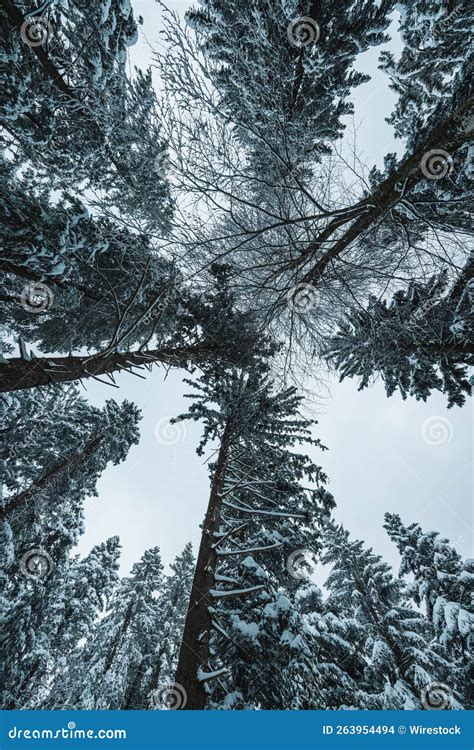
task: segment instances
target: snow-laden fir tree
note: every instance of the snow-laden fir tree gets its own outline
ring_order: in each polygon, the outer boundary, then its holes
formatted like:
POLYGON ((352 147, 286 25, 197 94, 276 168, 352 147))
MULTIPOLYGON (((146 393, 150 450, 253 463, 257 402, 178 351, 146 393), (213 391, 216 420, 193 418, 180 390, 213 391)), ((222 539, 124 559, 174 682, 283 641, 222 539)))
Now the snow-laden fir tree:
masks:
POLYGON ((391 86, 398 95, 398 101, 389 122, 394 125, 396 136, 405 136, 411 144, 416 142, 417 134, 429 123, 431 116, 442 109, 439 104, 448 104, 459 82, 468 77, 472 64, 471 34, 472 10, 468 0, 401 0, 396 7, 400 14, 399 27, 403 45, 401 56, 396 60, 394 54, 388 51, 382 53, 382 67, 391 78, 391 86))
POLYGON ((83 506, 85 498, 96 494, 96 483, 108 463, 118 464, 126 458, 130 446, 138 441, 138 409, 126 400, 120 405, 110 399, 101 410, 90 405, 72 388, 55 387, 47 394, 31 391, 5 397, 5 439, 2 443, 2 464, 6 492, 1 505, 1 532, 5 543, 2 548, 2 610, 4 646, 10 671, 6 678, 6 705, 12 707, 26 704, 33 699, 27 691, 33 685, 42 690, 58 652, 67 652, 92 625, 94 608, 100 609, 100 596, 82 601, 81 579, 88 590, 107 590, 115 574, 118 542, 115 538, 93 552, 86 561, 70 560, 70 553, 83 529, 83 506))
POLYGON ((353 69, 355 56, 373 45, 381 44, 385 40, 384 30, 388 25, 388 14, 393 4, 392 0, 364 0, 356 5, 346 0, 333 5, 317 1, 279 0, 260 2, 205 0, 200 8, 187 11, 187 23, 198 31, 200 41, 208 57, 214 62, 213 77, 221 96, 220 107, 236 126, 239 136, 254 154, 256 173, 264 166, 267 175, 283 175, 305 162, 318 161, 321 153, 329 153, 328 143, 339 138, 343 130, 342 118, 353 110, 350 98, 353 88, 368 80, 368 76, 353 69))
POLYGON ((137 670, 136 676, 129 689, 126 708, 149 707, 158 708, 165 704, 170 697, 169 689, 173 682, 182 636, 195 564, 192 546, 189 542, 170 565, 170 573, 166 575, 159 596, 159 617, 157 621, 158 635, 154 652, 144 655, 141 666, 137 670))
POLYGON ((5 125, 6 141, 17 163, 32 166, 55 187, 83 189, 89 187, 107 197, 107 210, 114 206, 133 222, 159 231, 168 225, 172 210, 169 188, 161 170, 154 168, 155 160, 162 158, 165 144, 161 141, 156 97, 150 74, 138 72, 132 81, 128 78, 126 69, 128 49, 138 39, 138 27, 129 2, 102 0, 92 5, 85 0, 74 0, 66 4, 47 3, 40 7, 33 1, 25 3, 9 2, 2 5, 0 15, 6 48, 1 67, 5 82, 2 98, 2 119, 5 125))
POLYGON ((319 588, 310 582, 300 584, 295 594, 296 606, 302 614, 309 636, 313 662, 313 670, 316 675, 311 691, 303 691, 306 700, 299 708, 315 710, 361 709, 368 706, 370 699, 367 693, 368 686, 365 679, 368 658, 365 652, 365 625, 356 619, 352 611, 343 610, 330 598, 325 600, 319 588))
MULTIPOLYGON (((63 386, 50 387, 47 395, 36 389, 2 396, 5 429, 0 455, 6 492, 2 499, 1 516, 17 525, 22 535, 29 529, 32 534, 36 524, 48 523, 54 517, 60 519, 62 508, 68 506, 79 511, 84 497, 96 494, 96 482, 108 463, 118 464, 126 458, 131 445, 138 443, 139 436, 138 427, 140 412, 135 405, 126 400, 120 405, 110 398, 101 409, 90 405, 80 394, 75 385, 63 386)), ((75 541, 74 533, 71 542, 75 541)))
POLYGON ((320 547, 319 527, 334 505, 333 497, 325 490, 325 474, 303 453, 292 450, 295 446, 320 445, 311 435, 312 422, 299 414, 301 400, 293 387, 278 391, 269 380, 265 366, 256 364, 250 370, 209 367, 198 381, 189 383, 195 390, 194 401, 185 417, 204 420, 204 435, 198 450, 202 452, 208 441, 217 441, 217 456, 211 467, 211 492, 203 529, 175 681, 186 697, 185 709, 220 708, 283 708, 305 702, 301 690, 311 691, 313 684, 313 661, 304 622, 291 597, 291 576, 286 566, 291 553, 298 555, 305 549, 317 554, 320 547))
POLYGON ((163 579, 163 568, 158 547, 145 551, 141 560, 133 566, 130 576, 123 578, 110 603, 108 613, 96 626, 90 639, 73 656, 68 662, 66 668, 53 685, 45 705, 50 708, 89 709, 120 709, 127 701, 127 691, 144 656, 149 654, 157 634, 158 595, 163 579))
POLYGON ((385 527, 391 540, 396 544, 401 556, 400 576, 414 577, 407 583, 407 593, 418 607, 424 607, 428 618, 433 626, 436 636, 448 654, 452 667, 452 675, 458 692, 465 695, 465 707, 472 707, 474 700, 472 693, 472 680, 474 672, 472 658, 474 615, 473 599, 474 587, 474 564, 472 560, 464 560, 447 539, 440 537, 439 532, 424 532, 419 525, 415 523, 405 526, 398 515, 387 513, 385 517, 385 527))
POLYGON ((145 552, 141 560, 133 566, 130 576, 122 579, 110 602, 106 616, 97 622, 90 637, 67 658, 60 662, 60 670, 42 707, 53 708, 141 710, 159 706, 166 698, 181 638, 194 562, 190 545, 186 545, 182 553, 175 559, 169 576, 164 576, 159 549, 154 548, 145 552))
MULTIPOLYGON (((393 153, 386 158, 385 176, 401 199, 392 217, 383 216, 366 238, 379 246, 388 240, 382 227, 390 227, 392 243, 396 238, 402 223, 405 245, 420 248, 428 244, 432 260, 438 265, 465 257, 469 244, 468 237, 472 234, 471 185, 473 162, 472 144, 473 132, 473 57, 471 34, 472 11, 468 0, 403 0, 395 6, 399 14, 399 28, 403 49, 398 59, 389 49, 382 52, 380 67, 390 76, 390 86, 398 96, 395 108, 388 120, 393 127, 395 136, 405 140, 407 147, 406 154, 399 162, 393 153), (421 179, 409 188, 410 175, 402 186, 400 168, 410 158, 421 179)), ((377 186, 382 177, 375 169, 371 172, 377 186)))
POLYGON ((425 283, 412 281, 406 289, 396 292, 390 301, 372 295, 366 308, 354 307, 339 325, 339 330, 327 344, 325 357, 339 370, 341 380, 347 377, 359 378, 359 390, 366 388, 376 375, 381 374, 388 397, 398 389, 403 399, 409 395, 425 401, 434 389, 446 393, 449 408, 455 405, 462 406, 471 390, 468 378, 468 367, 474 363, 474 329, 472 321, 473 288, 472 283, 473 262, 469 262, 461 271, 453 283, 449 284, 446 272, 435 276, 425 283))
MULTIPOLYGON (((8 304, 6 308, 7 330, 19 337, 21 355, 0 361, 0 391, 20 390, 53 383, 62 383, 94 377, 102 380, 105 374, 115 386, 114 373, 149 368, 155 363, 185 368, 216 358, 231 362, 243 362, 249 358, 256 336, 257 323, 252 314, 239 310, 229 288, 229 268, 215 264, 210 270, 210 285, 205 296, 199 289, 185 287, 182 278, 169 263, 153 252, 145 236, 139 237, 104 220, 94 221, 84 218, 85 233, 80 239, 91 251, 94 243, 98 243, 95 261, 89 265, 78 261, 76 252, 71 277, 56 284, 48 278, 52 303, 39 310, 30 310, 18 301, 24 301, 23 283, 10 276, 8 304), (26 340, 47 353, 55 352, 41 357, 30 352, 26 340), (89 354, 72 354, 73 347, 89 349, 89 354), (68 352, 67 356, 57 356, 56 352, 68 352), (93 245, 86 244, 88 235, 93 245)), ((38 286, 33 283, 32 298, 38 286)))
POLYGON ((433 631, 430 621, 420 612, 411 606, 402 582, 394 578, 388 565, 370 549, 365 549, 361 541, 350 541, 348 531, 335 527, 327 533, 325 550, 322 561, 333 566, 326 584, 330 591, 328 603, 344 616, 352 617, 361 626, 363 635, 363 648, 366 664, 360 684, 361 693, 355 697, 358 702, 357 708, 372 709, 419 709, 423 707, 423 697, 433 684, 440 683, 449 686, 449 708, 462 708, 459 695, 455 690, 450 662, 447 654, 433 642, 433 631))
POLYGON ((6 524, 2 530, 3 541, 2 567, 5 571, 0 599, 1 621, 1 650, 4 663, 1 700, 2 708, 35 708, 41 705, 55 676, 81 640, 89 636, 97 617, 101 614, 116 583, 120 550, 118 537, 114 537, 97 546, 82 560, 76 557, 54 561, 46 550, 36 550, 39 562, 45 569, 36 569, 23 557, 23 566, 13 559, 14 553, 6 524))

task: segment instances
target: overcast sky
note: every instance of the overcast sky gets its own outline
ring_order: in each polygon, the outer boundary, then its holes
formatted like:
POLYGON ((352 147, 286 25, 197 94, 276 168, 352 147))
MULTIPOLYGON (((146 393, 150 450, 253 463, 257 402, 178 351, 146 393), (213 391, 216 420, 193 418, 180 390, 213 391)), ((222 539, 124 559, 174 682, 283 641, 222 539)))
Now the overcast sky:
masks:
MULTIPOLYGON (((471 556, 472 500, 471 462, 472 452, 471 407, 445 409, 446 399, 441 394, 432 396, 426 404, 411 399, 404 402, 397 394, 387 399, 381 382, 359 394, 356 381, 330 381, 330 396, 319 403, 315 434, 330 449, 325 453, 313 448, 309 452, 313 460, 323 466, 330 479, 329 489, 337 501, 335 517, 349 529, 354 537, 361 538, 397 568, 399 559, 382 526, 384 511, 398 512, 405 523, 419 522, 425 530, 436 529, 451 540, 462 555, 471 556)), ((199 423, 185 422, 167 430, 166 419, 185 410, 188 405, 182 395, 189 390, 181 381, 187 374, 174 369, 164 380, 164 372, 156 368, 145 381, 123 372, 117 379, 120 391, 92 381, 87 382, 88 398, 98 406, 107 398, 132 400, 143 410, 140 445, 133 447, 124 463, 106 470, 98 482, 99 497, 86 501, 86 532, 80 541, 79 550, 85 554, 95 544, 114 534, 119 534, 123 546, 121 572, 125 575, 148 547, 159 545, 164 562, 168 564, 190 539, 196 552, 209 492, 207 465, 194 453, 201 432, 199 423)), ((386 76, 377 70, 378 48, 358 57, 357 68, 372 75, 372 80, 357 89, 354 96, 359 152, 366 163, 381 165, 384 154, 402 148, 393 140, 391 128, 384 120, 394 104, 394 95, 388 88, 386 76)), ((144 17, 143 33, 152 45, 159 39, 160 11, 154 0, 134 0, 135 13, 144 17)), ((131 63, 145 68, 150 62, 150 52, 143 35, 131 52, 131 63)), ((181 0, 168 4, 182 13, 190 4, 181 0)), ((397 24, 394 20, 391 48, 397 50, 397 24)))

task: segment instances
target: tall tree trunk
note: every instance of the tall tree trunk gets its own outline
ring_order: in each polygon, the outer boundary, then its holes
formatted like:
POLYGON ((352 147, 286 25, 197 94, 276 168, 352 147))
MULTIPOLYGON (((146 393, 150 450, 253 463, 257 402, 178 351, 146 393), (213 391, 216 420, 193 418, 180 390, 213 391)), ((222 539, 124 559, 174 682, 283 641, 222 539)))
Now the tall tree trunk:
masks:
POLYGON ((73 454, 57 465, 26 490, 12 497, 7 499, 5 504, 0 509, 0 520, 4 520, 15 511, 28 504, 29 501, 33 500, 36 494, 41 491, 50 489, 58 479, 75 466, 76 464, 85 460, 95 452, 104 438, 104 436, 98 436, 87 442, 84 447, 80 451, 73 454))
POLYGON ((0 364, 0 392, 5 392, 28 389, 44 385, 69 382, 113 373, 158 362, 177 367, 185 367, 191 362, 196 364, 205 360, 213 354, 213 348, 206 344, 198 344, 187 347, 177 348, 169 347, 141 352, 140 351, 103 353, 86 356, 44 357, 27 360, 19 357, 8 359, 0 364))
POLYGON ((470 141, 473 134, 472 117, 469 125, 464 125, 473 106, 472 96, 464 99, 454 112, 430 131, 422 146, 414 153, 403 161, 376 189, 371 195, 365 198, 331 221, 315 240, 311 242, 296 261, 289 265, 302 266, 323 250, 322 254, 311 269, 301 278, 301 282, 315 284, 324 273, 329 264, 343 252, 352 242, 358 238, 403 198, 408 197, 411 190, 426 178, 421 168, 422 157, 431 150, 442 150, 451 154, 470 141), (338 239, 334 239, 335 232, 353 219, 353 223, 338 239), (325 242, 330 242, 333 246, 324 253, 325 242))
POLYGON ((216 541, 215 533, 218 532, 221 520, 222 490, 230 453, 230 444, 233 427, 232 420, 228 420, 221 439, 220 448, 211 488, 209 503, 203 526, 201 540, 190 597, 176 673, 175 682, 184 688, 187 699, 186 704, 179 708, 187 710, 201 710, 205 708, 206 692, 203 683, 198 680, 198 669, 208 670, 210 632, 212 623, 209 607, 212 602, 209 592, 214 587, 217 555, 213 545, 216 541))

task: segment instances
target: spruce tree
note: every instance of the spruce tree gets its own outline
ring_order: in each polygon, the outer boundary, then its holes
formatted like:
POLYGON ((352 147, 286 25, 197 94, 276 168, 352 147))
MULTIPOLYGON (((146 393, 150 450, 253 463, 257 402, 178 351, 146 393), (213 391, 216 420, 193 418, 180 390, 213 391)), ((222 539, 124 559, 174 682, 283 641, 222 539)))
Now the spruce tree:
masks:
POLYGON ((64 671, 57 678, 45 703, 45 708, 98 709, 145 708, 144 705, 132 705, 134 684, 138 669, 141 679, 155 650, 159 632, 159 594, 163 581, 163 568, 158 547, 145 551, 141 560, 133 566, 130 576, 122 580, 111 601, 107 615, 97 623, 92 635, 83 647, 77 651, 67 663, 64 671))
POLYGON ((160 231, 168 225, 173 209, 166 178, 153 170, 154 159, 161 154, 165 144, 161 140, 156 96, 150 74, 138 72, 134 80, 127 79, 127 49, 137 41, 138 29, 130 4, 115 0, 102 0, 92 6, 83 0, 75 0, 64 7, 60 4, 48 4, 39 9, 34 2, 19 4, 10 0, 3 0, 1 8, 1 19, 6 48, 1 71, 6 82, 2 99, 2 118, 6 127, 7 141, 17 163, 32 166, 39 175, 46 176, 54 188, 89 188, 107 195, 107 209, 114 207, 133 222, 160 231))
POLYGON ((433 277, 426 283, 411 281, 407 289, 397 291, 390 302, 371 295, 366 308, 353 308, 326 346, 326 358, 339 371, 341 380, 347 377, 358 377, 360 381, 359 390, 365 388, 377 374, 381 374, 388 397, 398 389, 403 399, 410 395, 425 401, 434 389, 447 394, 448 408, 454 405, 462 406, 471 391, 468 379, 468 366, 474 363, 474 332, 471 319, 472 293, 470 282, 473 265, 471 261, 465 267, 452 284, 448 284, 446 272, 433 277))
POLYGON ((361 686, 365 694, 366 704, 359 707, 386 709, 414 709, 423 707, 423 692, 435 683, 447 683, 452 692, 450 707, 461 708, 453 685, 449 685, 450 676, 449 663, 442 651, 432 644, 432 629, 429 620, 420 612, 409 606, 402 582, 394 578, 387 564, 359 541, 350 541, 348 532, 341 529, 334 529, 327 534, 327 545, 322 560, 333 566, 326 584, 330 590, 329 603, 334 604, 339 611, 353 616, 363 627, 364 635, 363 649, 367 659, 367 664, 361 686))
POLYGON ((36 550, 35 554, 43 567, 33 568, 33 556, 29 553, 23 556, 19 569, 6 559, 5 571, 7 575, 2 589, 1 602, 2 635, 1 644, 5 662, 2 697, 2 708, 35 708, 40 707, 56 674, 80 641, 90 635, 96 618, 102 613, 117 579, 118 558, 120 553, 118 537, 114 537, 97 546, 82 561, 77 558, 53 560, 46 550, 36 550))
POLYGON ((217 459, 211 466, 211 494, 205 519, 175 680, 186 696, 186 704, 178 707, 189 709, 225 707, 280 707, 291 698, 288 680, 284 692, 282 675, 286 666, 293 675, 299 669, 311 672, 311 656, 302 633, 302 621, 284 589, 288 576, 286 565, 290 552, 308 548, 317 554, 320 544, 318 528, 333 506, 333 498, 325 489, 325 474, 303 454, 291 451, 292 446, 320 443, 310 436, 311 421, 299 416, 300 399, 293 388, 277 391, 268 379, 265 366, 256 364, 251 370, 225 370, 221 367, 208 368, 193 386, 197 393, 186 417, 204 420, 204 436, 197 452, 201 453, 209 440, 217 440, 217 459), (265 648, 259 646, 260 637, 265 648))
POLYGON ((330 153, 329 143, 340 137, 343 130, 342 118, 352 111, 351 95, 353 88, 368 80, 367 76, 354 70, 353 63, 357 54, 384 41, 391 1, 364 0, 355 5, 345 1, 331 6, 321 2, 303 2, 299 0, 262 2, 207 0, 198 8, 187 12, 187 22, 198 31, 206 54, 214 63, 212 74, 221 96, 220 107, 236 126, 237 133, 254 154, 256 174, 264 166, 266 175, 283 176, 303 162, 319 161, 322 153, 330 153))
POLYGON ((385 513, 385 527, 391 540, 396 544, 401 556, 400 576, 413 576, 413 580, 407 584, 407 592, 418 607, 423 606, 432 625, 437 638, 448 654, 452 665, 452 672, 456 689, 465 696, 467 707, 473 705, 473 697, 469 685, 473 677, 472 658, 472 630, 474 623, 474 610, 472 602, 472 596, 474 589, 474 566, 472 560, 463 560, 455 548, 435 531, 424 533, 419 525, 415 523, 405 526, 397 514, 385 513))

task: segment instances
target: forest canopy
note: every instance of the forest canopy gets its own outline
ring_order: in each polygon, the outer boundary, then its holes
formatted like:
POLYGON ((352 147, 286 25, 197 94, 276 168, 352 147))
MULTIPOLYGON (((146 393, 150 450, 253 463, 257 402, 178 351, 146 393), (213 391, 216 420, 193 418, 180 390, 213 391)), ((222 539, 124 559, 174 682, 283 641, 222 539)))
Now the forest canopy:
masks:
POLYGON ((1 701, 3 709, 278 709, 471 709, 474 564, 441 534, 386 512, 384 528, 402 561, 398 572, 334 518, 335 503, 324 468, 312 458, 327 449, 307 406, 330 375, 355 379, 360 391, 380 379, 387 395, 426 401, 439 391, 449 409, 468 409, 474 360, 472 220, 473 92, 470 3, 439 0, 202 0, 183 15, 157 2, 158 29, 148 29, 128 0, 0 1, 0 19, 5 48, 1 61, 2 185, 2 321, 0 391, 3 415, 1 529, 1 644, 6 666, 1 701), (173 425, 193 419, 203 428, 197 454, 208 457, 209 495, 198 551, 189 542, 165 570, 158 545, 146 550, 127 576, 119 576, 120 540, 113 534, 81 557, 76 548, 84 529, 84 505, 109 467, 121 464, 140 440, 140 408, 119 393, 118 374, 125 372, 143 379, 154 369, 182 371, 189 409, 174 416, 173 425), (358 70, 358 59, 372 49, 396 103, 385 119, 399 147, 376 166, 362 158, 354 129, 354 92, 371 78, 358 70), (151 31, 161 40, 148 51, 149 68, 131 67, 129 50, 151 31), (101 408, 88 399, 87 384, 96 381, 113 389, 101 408), (323 587, 314 582, 315 563, 329 571, 323 587))

